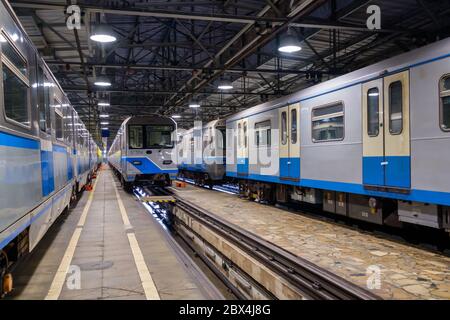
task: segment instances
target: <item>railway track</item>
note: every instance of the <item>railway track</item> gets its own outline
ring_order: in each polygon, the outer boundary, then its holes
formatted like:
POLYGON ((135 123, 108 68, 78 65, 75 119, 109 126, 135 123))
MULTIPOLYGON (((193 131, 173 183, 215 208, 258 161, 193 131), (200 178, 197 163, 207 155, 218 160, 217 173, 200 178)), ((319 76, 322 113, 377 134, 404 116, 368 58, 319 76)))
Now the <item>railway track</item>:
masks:
MULTIPOLYGON (((193 204, 170 191, 169 189, 158 188, 154 190, 143 190, 150 194, 173 197, 175 201, 173 207, 177 210, 181 210, 193 220, 199 223, 205 228, 209 229, 214 234, 235 246, 269 269, 298 292, 299 296, 303 299, 320 300, 371 300, 382 299, 369 291, 346 280, 297 256, 296 256, 273 244, 235 225, 231 224, 223 219, 193 204)), ((189 228, 188 224, 181 221, 184 228, 189 228)), ((274 292, 272 297, 277 297, 274 292)))

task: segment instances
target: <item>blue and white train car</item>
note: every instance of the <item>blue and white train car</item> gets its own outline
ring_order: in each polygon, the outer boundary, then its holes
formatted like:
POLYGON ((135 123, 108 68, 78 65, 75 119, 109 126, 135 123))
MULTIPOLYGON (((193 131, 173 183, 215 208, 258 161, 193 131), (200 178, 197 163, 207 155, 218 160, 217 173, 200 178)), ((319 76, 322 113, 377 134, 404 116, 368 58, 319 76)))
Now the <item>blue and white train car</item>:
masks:
POLYGON ((108 152, 108 161, 112 167, 118 174, 125 189, 130 190, 134 184, 151 184, 170 185, 171 179, 175 178, 178 172, 177 168, 176 151, 175 145, 176 139, 176 122, 171 118, 155 114, 151 116, 136 116, 127 118, 122 124, 108 152))
POLYGON ((50 71, 25 33, 13 11, 3 0, 0 4, 0 67, 1 71, 0 82, 0 285, 3 275, 12 263, 33 249, 62 211, 67 208, 72 198, 88 181, 95 167, 84 160, 83 156, 89 157, 89 146, 97 148, 94 142, 50 71))
POLYGON ((274 201, 299 201, 322 204, 324 210, 379 224, 389 221, 403 222, 450 230, 450 38, 443 40, 305 89, 291 95, 250 108, 227 119, 227 176, 239 179, 243 192, 249 196, 274 201), (270 153, 270 162, 260 160, 270 153))
POLYGON ((226 133, 225 118, 211 121, 200 127, 187 130, 181 135, 177 144, 178 152, 178 167, 180 176, 185 178, 192 179, 199 185, 208 185, 211 189, 215 184, 219 184, 224 181, 225 173, 225 141, 226 133))

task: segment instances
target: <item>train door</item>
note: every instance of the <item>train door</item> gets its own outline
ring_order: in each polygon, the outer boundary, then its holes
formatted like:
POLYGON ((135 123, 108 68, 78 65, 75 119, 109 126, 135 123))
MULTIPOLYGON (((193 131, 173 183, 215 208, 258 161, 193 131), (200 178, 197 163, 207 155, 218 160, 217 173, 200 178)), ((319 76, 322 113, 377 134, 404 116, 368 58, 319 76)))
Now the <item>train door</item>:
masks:
POLYGON ((299 126, 300 120, 299 103, 291 105, 279 109, 279 126, 280 130, 279 137, 279 155, 280 177, 281 179, 298 181, 300 178, 300 133, 299 126))
POLYGON ((248 175, 249 167, 249 157, 248 134, 248 119, 243 119, 238 121, 237 126, 238 135, 237 158, 237 174, 241 176, 244 175, 248 175))
POLYGON ((405 71, 363 84, 363 184, 369 186, 375 186, 393 188, 410 189, 410 139, 409 116, 409 72, 405 71))

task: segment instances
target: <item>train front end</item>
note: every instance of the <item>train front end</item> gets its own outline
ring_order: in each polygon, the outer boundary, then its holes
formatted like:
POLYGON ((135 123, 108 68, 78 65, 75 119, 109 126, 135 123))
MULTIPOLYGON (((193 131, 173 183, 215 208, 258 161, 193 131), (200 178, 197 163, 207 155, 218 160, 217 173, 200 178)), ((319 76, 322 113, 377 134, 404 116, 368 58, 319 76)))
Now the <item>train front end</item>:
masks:
POLYGON ((126 183, 130 185, 143 185, 148 184, 165 186, 170 184, 172 179, 176 177, 178 172, 177 165, 175 148, 176 130, 176 123, 170 118, 155 115, 156 116, 131 117, 126 125, 126 137, 127 143, 126 156, 122 156, 122 167, 125 174, 123 175, 126 183))

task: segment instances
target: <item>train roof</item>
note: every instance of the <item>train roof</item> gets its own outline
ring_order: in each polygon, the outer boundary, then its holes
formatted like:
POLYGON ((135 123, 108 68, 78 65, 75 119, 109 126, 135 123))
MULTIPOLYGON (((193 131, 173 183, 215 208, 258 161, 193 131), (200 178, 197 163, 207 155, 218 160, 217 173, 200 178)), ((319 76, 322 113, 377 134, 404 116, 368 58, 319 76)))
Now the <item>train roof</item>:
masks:
MULTIPOLYGON (((226 119, 215 119, 217 120, 210 121, 203 125, 202 128, 203 129, 211 127, 211 128, 223 126, 224 127, 226 123, 225 124, 226 119)), ((194 127, 185 130, 186 133, 189 133, 193 131, 194 127)))
POLYGON ((227 118, 227 121, 235 121, 250 116, 255 113, 263 112, 281 106, 298 102, 304 100, 310 99, 322 94, 344 88, 348 86, 368 81, 368 80, 379 77, 384 74, 389 73, 416 66, 432 61, 441 57, 445 57, 450 55, 450 37, 442 40, 403 54, 393 57, 363 68, 335 78, 304 89, 283 97, 261 104, 255 106, 235 114, 227 118))
POLYGON ((128 118, 124 120, 124 125, 129 124, 140 124, 144 125, 159 124, 163 125, 168 124, 172 124, 176 126, 176 122, 171 118, 169 117, 163 116, 156 114, 152 114, 154 115, 134 116, 128 117, 128 118))

